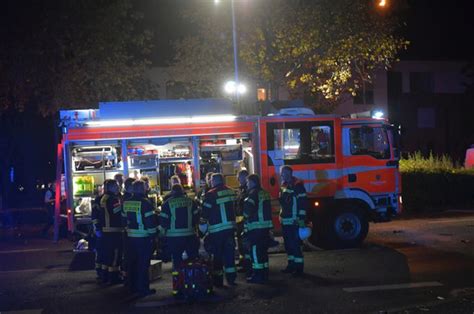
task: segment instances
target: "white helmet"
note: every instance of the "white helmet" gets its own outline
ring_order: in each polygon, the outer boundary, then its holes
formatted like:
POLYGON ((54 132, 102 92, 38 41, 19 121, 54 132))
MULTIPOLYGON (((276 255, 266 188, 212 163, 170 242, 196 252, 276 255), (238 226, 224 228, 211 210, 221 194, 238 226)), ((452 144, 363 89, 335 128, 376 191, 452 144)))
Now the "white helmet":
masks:
POLYGON ((208 228, 208 224, 206 223, 204 224, 199 224, 199 226, 198 227, 200 232, 204 234, 207 232, 208 228))
POLYGON ((311 228, 307 227, 300 227, 298 230, 299 239, 304 240, 308 239, 311 235, 312 231, 311 232, 311 228))
POLYGON ((76 249, 79 250, 88 250, 88 242, 84 239, 80 239, 82 240, 79 240, 76 246, 76 249))

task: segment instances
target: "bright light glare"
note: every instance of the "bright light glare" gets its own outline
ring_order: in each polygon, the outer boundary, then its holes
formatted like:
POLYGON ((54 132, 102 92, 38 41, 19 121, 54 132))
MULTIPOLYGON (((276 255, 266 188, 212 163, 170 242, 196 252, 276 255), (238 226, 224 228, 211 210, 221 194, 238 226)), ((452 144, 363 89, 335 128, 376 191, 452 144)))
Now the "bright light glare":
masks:
POLYGON ((102 127, 125 126, 152 125, 184 124, 204 123, 213 122, 228 122, 236 120, 236 116, 232 115, 210 115, 208 116, 180 117, 170 118, 161 118, 141 119, 133 120, 135 119, 125 120, 112 120, 94 121, 86 122, 85 124, 90 127, 102 127))
POLYGON ((246 93, 247 89, 245 85, 241 83, 237 84, 233 81, 229 81, 225 83, 224 88, 225 92, 229 94, 234 94, 237 92, 238 94, 242 94, 246 93))
POLYGON ((226 92, 227 93, 231 94, 235 93, 236 89, 236 83, 233 81, 229 81, 225 84, 224 88, 226 92))
POLYGON ((220 0, 214 0, 215 5, 216 4, 219 4, 220 2, 220 0))
MULTIPOLYGON (((386 0, 380 0, 378 4, 379 7, 385 7, 386 5, 386 0)), ((218 1, 216 3, 219 1, 215 0, 218 1)))
POLYGON ((381 111, 376 111, 375 113, 374 111, 372 118, 377 119, 382 119, 384 115, 385 114, 381 111))
POLYGON ((246 93, 247 89, 245 85, 241 84, 240 83, 237 89, 237 90, 239 94, 243 94, 246 93))

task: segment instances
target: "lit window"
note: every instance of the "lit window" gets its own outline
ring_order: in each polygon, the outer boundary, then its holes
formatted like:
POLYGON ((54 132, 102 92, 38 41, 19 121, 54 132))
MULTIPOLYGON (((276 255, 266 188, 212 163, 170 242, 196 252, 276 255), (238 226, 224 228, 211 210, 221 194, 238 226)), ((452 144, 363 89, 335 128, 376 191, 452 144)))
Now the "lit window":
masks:
POLYGON ((267 100, 266 89, 264 88, 258 88, 257 91, 257 100, 259 101, 263 101, 267 100))

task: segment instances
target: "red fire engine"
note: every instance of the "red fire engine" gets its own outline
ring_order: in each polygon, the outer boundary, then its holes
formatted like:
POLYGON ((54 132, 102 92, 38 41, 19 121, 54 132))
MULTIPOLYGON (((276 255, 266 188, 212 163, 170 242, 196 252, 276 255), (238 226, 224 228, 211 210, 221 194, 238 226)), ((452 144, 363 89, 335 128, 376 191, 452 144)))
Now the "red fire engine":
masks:
POLYGON ((313 227, 312 242, 327 248, 352 247, 361 243, 367 235, 370 221, 378 222, 387 221, 401 210, 401 183, 398 165, 397 131, 385 120, 368 118, 348 119, 333 115, 316 115, 307 109, 285 109, 269 117, 232 115, 232 104, 227 101, 212 99, 196 100, 100 103, 100 109, 61 111, 63 136, 61 144, 67 194, 69 230, 74 233, 85 233, 90 220, 90 203, 105 179, 113 178, 117 173, 135 177, 148 176, 153 190, 158 196, 170 188, 169 178, 176 173, 190 192, 198 190, 207 172, 220 172, 225 176, 226 185, 237 187, 236 173, 243 168, 260 175, 263 187, 273 196, 274 223, 279 229, 278 214, 279 172, 282 165, 291 165, 296 177, 304 181, 310 202, 307 216, 313 227))

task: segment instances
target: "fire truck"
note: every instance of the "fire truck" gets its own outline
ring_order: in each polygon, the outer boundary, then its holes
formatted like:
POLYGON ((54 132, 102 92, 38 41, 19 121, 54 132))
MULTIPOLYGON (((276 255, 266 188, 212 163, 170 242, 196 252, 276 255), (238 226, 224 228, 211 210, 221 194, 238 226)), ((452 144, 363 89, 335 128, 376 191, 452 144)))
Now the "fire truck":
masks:
POLYGON ((345 118, 334 115, 316 115, 307 108, 286 108, 272 115, 262 116, 235 115, 231 101, 215 99, 196 99, 99 103, 99 109, 60 111, 62 137, 58 155, 62 160, 67 194, 68 226, 71 233, 85 233, 90 222, 91 202, 100 191, 102 183, 120 173, 127 177, 147 176, 156 195, 163 195, 170 187, 169 177, 177 174, 189 193, 195 193, 202 185, 206 172, 222 172, 228 186, 237 188, 236 172, 244 168, 260 175, 263 188, 271 193, 276 232, 281 227, 278 218, 279 207, 280 169, 283 165, 291 165, 295 177, 304 181, 309 201, 307 212, 308 223, 314 229, 310 241, 324 248, 344 248, 357 246, 366 238, 370 222, 386 222, 401 211, 401 181, 398 167, 399 155, 396 130, 386 120, 371 118, 345 118))

